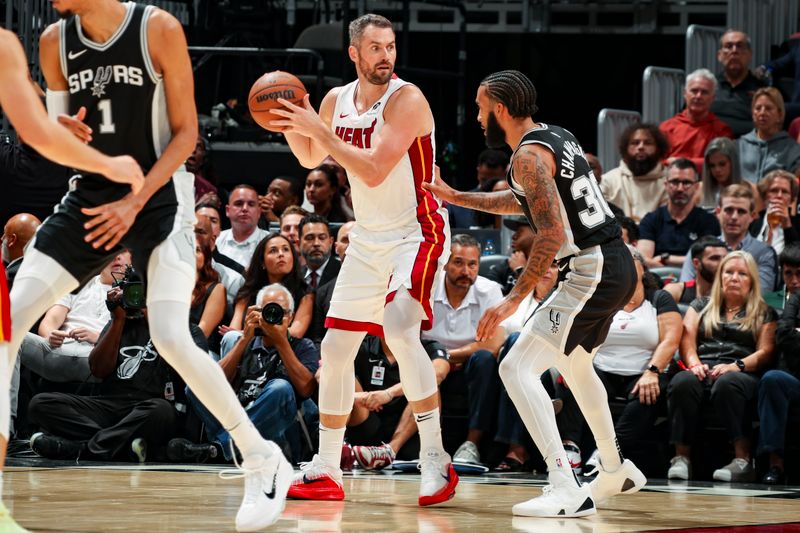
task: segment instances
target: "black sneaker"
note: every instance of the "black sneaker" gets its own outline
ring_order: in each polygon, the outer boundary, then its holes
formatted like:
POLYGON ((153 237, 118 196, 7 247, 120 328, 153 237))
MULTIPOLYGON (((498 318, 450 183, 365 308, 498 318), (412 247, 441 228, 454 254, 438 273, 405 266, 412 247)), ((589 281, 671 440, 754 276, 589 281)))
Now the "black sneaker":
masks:
POLYGON ((216 458, 218 453, 217 448, 211 444, 196 444, 184 438, 175 438, 170 440, 167 446, 167 455, 170 461, 180 463, 195 462, 202 463, 211 458, 216 458))
POLYGON ((777 466, 771 466, 768 471, 764 476, 762 480, 763 484, 774 485, 780 485, 785 484, 786 480, 784 470, 777 466))
POLYGON ((78 459, 84 451, 86 447, 85 443, 73 441, 67 439, 46 434, 39 432, 31 436, 30 442, 30 446, 33 451, 40 456, 51 459, 78 459))

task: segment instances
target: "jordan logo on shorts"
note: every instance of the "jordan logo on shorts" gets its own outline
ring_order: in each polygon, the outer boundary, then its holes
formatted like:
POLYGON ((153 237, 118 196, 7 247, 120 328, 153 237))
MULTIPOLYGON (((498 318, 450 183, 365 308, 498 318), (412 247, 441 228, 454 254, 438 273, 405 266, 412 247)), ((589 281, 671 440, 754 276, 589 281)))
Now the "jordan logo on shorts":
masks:
POLYGON ((552 325, 551 327, 551 331, 554 335, 558 333, 560 324, 560 312, 550 309, 549 315, 550 321, 552 325))

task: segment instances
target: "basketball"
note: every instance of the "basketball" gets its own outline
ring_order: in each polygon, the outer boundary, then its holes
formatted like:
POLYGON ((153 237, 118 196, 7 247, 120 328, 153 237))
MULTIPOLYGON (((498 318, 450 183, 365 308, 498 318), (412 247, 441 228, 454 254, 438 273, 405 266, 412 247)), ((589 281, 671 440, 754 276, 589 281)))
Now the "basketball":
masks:
POLYGON ((295 76, 289 73, 281 71, 275 71, 264 74, 252 85, 248 98, 248 106, 252 117, 261 127, 269 131, 276 132, 282 131, 280 127, 271 126, 269 121, 283 119, 271 110, 283 107, 278 101, 279 97, 285 99, 296 105, 302 105, 302 101, 307 92, 302 82, 295 76))

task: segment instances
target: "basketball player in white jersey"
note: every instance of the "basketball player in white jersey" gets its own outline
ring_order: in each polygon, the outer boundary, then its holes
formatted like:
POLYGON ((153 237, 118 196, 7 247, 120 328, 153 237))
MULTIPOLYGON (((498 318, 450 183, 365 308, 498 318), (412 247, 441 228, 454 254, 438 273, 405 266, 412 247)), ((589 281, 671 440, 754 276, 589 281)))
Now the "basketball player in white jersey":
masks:
MULTIPOLYGON (((597 507, 616 494, 637 492, 647 481, 642 473, 620 453, 604 387, 594 371, 592 360, 598 346, 604 341, 614 314, 628 302, 634 290, 636 275, 632 257, 621 238, 621 230, 598 187, 584 153, 574 136, 567 129, 533 121, 536 110, 536 91, 531 81, 520 71, 508 70, 491 74, 482 81, 477 93, 478 119, 485 132, 488 145, 493 149, 507 145, 515 150, 507 177, 510 189, 492 193, 468 193, 456 191, 439 181, 425 185, 450 203, 498 214, 525 214, 536 234, 525 270, 504 300, 487 310, 479 322, 477 336, 480 341, 516 310, 521 300, 531 292, 554 259, 559 263, 559 278, 556 288, 537 308, 527 322, 518 340, 500 365, 500 377, 548 467, 549 486, 544 488, 543 495, 513 506, 514 515, 545 517, 577 517, 595 513, 597 507), (589 485, 582 485, 574 475, 560 439, 550 400, 540 381, 540 374, 554 366, 564 377, 594 435, 600 455, 599 476, 589 485)), ((650 367, 656 374, 663 369, 650 367)))
POLYGON ((420 465, 422 476, 418 504, 424 506, 446 501, 454 495, 458 478, 442 445, 436 380, 433 367, 420 342, 420 327, 430 327, 432 290, 449 254, 449 230, 446 211, 435 197, 420 186, 434 178, 434 120, 429 106, 420 89, 392 75, 396 56, 395 37, 390 20, 370 13, 351 22, 349 55, 356 67, 358 79, 348 85, 331 90, 322 101, 319 116, 307 102, 301 107, 282 101, 289 110, 276 112, 286 118, 272 123, 282 127, 294 154, 305 168, 313 168, 329 154, 346 169, 350 181, 356 224, 350 234, 350 245, 335 287, 326 323, 327 332, 322 344, 322 359, 319 397, 320 417, 320 450, 310 463, 304 466, 290 489, 288 497, 339 500, 344 498, 340 457, 346 422, 353 406, 355 383, 353 362, 364 334, 383 335, 398 361, 403 389, 415 414, 421 441, 420 465))
POLYGON ((47 28, 40 39, 40 61, 47 83, 47 102, 50 113, 83 116, 86 122, 82 139, 110 154, 131 153, 145 173, 144 186, 134 192, 87 172, 72 181, 70 191, 39 229, 20 267, 10 298, 13 318, 13 335, 9 347, 11 364, 24 334, 44 311, 64 295, 87 281, 122 248, 131 249, 134 266, 145 276, 151 338, 158 350, 233 437, 242 454, 245 495, 235 520, 237 531, 255 531, 274 523, 282 513, 293 470, 277 445, 262 438, 245 413, 218 365, 193 343, 188 326, 190 299, 195 282, 193 226, 194 222, 193 176, 181 167, 195 147, 198 126, 193 91, 193 76, 183 29, 175 17, 155 7, 114 0, 52 0, 53 7, 64 19, 47 28))
MULTIPOLYGON (((142 171, 134 159, 128 156, 109 157, 80 142, 64 127, 50 120, 42 103, 31 84, 24 52, 16 35, 0 28, 0 107, 15 128, 19 136, 44 156, 63 165, 101 174, 113 181, 131 185, 134 192, 138 192, 143 184, 142 171)), ((15 358, 10 356, 8 345, 11 335, 11 325, 9 299, 5 272, 0 262, 0 499, 3 485, 2 470, 4 464, 10 425, 9 385, 15 358)), ((4 504, 0 500, 0 532, 15 533, 26 531, 13 520, 4 504)))

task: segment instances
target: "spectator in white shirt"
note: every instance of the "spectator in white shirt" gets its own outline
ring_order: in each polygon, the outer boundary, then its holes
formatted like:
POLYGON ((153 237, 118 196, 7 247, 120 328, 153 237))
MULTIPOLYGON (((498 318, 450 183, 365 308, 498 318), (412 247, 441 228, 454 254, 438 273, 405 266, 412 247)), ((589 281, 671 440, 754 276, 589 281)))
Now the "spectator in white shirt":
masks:
POLYGON ((478 447, 484 434, 492 428, 495 421, 499 388, 497 354, 505 338, 505 330, 499 325, 490 340, 479 341, 475 339, 478 322, 485 311, 503 298, 500 285, 478 275, 481 250, 478 241, 470 235, 460 234, 452 237, 450 257, 434 297, 433 313, 435 318, 432 329, 423 333, 421 338, 435 340, 441 343, 448 351, 451 363, 464 370, 451 372, 441 386, 443 404, 447 410, 448 395, 460 395, 466 390, 469 401, 469 430, 466 441, 460 446, 453 458, 457 462, 481 463, 478 447))
POLYGON ((91 279, 78 293, 65 296, 45 313, 38 330, 39 334, 27 333, 20 347, 19 354, 22 364, 45 379, 56 382, 82 382, 91 376, 88 361, 89 354, 98 340, 98 336, 110 318, 110 313, 106 305, 107 294, 116 278, 121 279, 127 265, 131 264, 131 256, 127 250, 119 254, 103 269, 99 275, 91 279))

